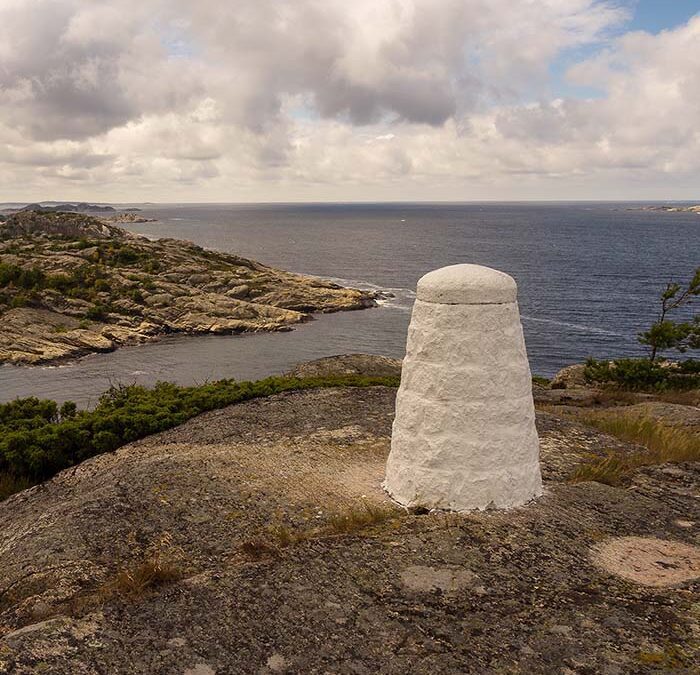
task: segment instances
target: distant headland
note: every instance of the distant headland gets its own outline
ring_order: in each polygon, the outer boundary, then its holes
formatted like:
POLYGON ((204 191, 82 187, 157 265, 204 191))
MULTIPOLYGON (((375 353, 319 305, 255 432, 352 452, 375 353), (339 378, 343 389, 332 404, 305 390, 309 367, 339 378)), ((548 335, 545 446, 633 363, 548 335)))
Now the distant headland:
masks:
MULTIPOLYGON (((345 288, 317 278, 284 272, 235 255, 206 250, 190 242, 168 239, 154 241, 125 231, 105 218, 99 219, 83 213, 42 209, 22 209, 4 217, 0 227, 0 361, 21 364, 55 363, 94 352, 111 351, 124 344, 152 341, 167 333, 210 334, 289 330, 292 325, 308 319, 311 313, 360 309, 376 305, 374 293, 345 288)), ((139 218, 131 213, 119 215, 125 219, 139 218)))

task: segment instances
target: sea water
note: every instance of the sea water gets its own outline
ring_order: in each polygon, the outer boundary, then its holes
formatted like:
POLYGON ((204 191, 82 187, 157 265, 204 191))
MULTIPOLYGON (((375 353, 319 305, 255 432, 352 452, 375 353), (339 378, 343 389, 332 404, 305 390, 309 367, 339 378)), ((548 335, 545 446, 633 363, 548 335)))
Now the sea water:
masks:
POLYGON ((468 261, 504 270, 515 278, 532 373, 549 376, 564 366, 592 356, 599 358, 643 355, 635 336, 657 318, 659 292, 670 279, 687 280, 700 262, 700 215, 644 210, 642 204, 620 203, 445 203, 435 204, 142 205, 143 215, 157 221, 127 225, 130 230, 151 237, 171 237, 189 240, 205 247, 236 253, 285 270, 317 275, 346 285, 384 291, 388 298, 375 309, 325 315, 285 333, 232 336, 171 336, 152 344, 120 348, 114 353, 93 355, 61 367, 0 367, 0 401, 31 395, 94 405, 101 393, 113 384, 152 384, 160 379, 189 384, 224 378, 253 379, 284 371, 299 362, 340 353, 365 352, 402 358, 416 281, 427 271, 446 265, 468 261))

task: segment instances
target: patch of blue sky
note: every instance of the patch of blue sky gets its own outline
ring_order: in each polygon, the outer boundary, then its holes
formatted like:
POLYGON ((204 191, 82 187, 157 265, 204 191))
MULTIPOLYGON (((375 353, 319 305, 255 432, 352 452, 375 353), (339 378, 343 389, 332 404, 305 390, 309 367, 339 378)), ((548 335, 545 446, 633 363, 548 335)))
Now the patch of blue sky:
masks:
POLYGON ((676 28, 688 22, 691 18, 700 13, 700 0, 623 0, 617 4, 629 10, 629 19, 608 35, 606 39, 596 43, 578 47, 564 51, 550 67, 552 94, 553 98, 570 98, 587 99, 604 97, 605 93, 603 89, 577 85, 567 80, 566 74, 570 67, 595 55, 609 46, 609 39, 631 31, 645 31, 653 34, 676 28))
POLYGON ((173 39, 169 40, 163 40, 162 43, 166 49, 170 58, 193 58, 197 53, 192 43, 183 39, 173 39))
POLYGON ((293 95, 289 94, 283 98, 284 106, 287 114, 294 120, 302 123, 316 121, 320 119, 319 113, 314 104, 312 96, 308 94, 304 95, 300 94, 293 95))
POLYGON ((166 50, 170 58, 194 58, 200 53, 187 30, 187 26, 178 22, 170 22, 166 23, 156 22, 153 27, 156 33, 159 35, 161 43, 166 50))
POLYGON ((627 30, 642 30, 652 33, 657 33, 663 30, 672 29, 686 23, 694 16, 700 13, 700 0, 633 0, 628 3, 633 11, 631 20, 627 25, 627 30))
POLYGON ((605 95, 605 90, 598 88, 574 84, 567 79, 567 72, 573 66, 594 56, 607 46, 607 41, 566 50, 559 57, 549 68, 552 88, 551 94, 553 98, 568 98, 589 99, 600 98, 605 95))
POLYGON ((292 119, 303 122, 314 121, 319 120, 319 113, 307 104, 303 104, 294 107, 289 110, 289 115, 292 119))

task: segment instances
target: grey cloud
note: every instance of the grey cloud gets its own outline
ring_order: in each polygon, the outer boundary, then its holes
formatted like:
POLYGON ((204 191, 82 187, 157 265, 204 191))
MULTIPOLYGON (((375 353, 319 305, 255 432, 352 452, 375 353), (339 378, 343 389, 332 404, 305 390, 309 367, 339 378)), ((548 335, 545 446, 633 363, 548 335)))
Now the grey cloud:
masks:
POLYGON ((140 22, 143 16, 134 9, 132 0, 117 1, 111 7, 79 0, 55 0, 13 5, 0 11, 0 76, 0 90, 4 103, 0 116, 5 123, 22 130, 30 137, 41 141, 57 139, 83 139, 98 135, 136 119, 148 112, 175 109, 201 90, 186 65, 177 67, 167 61, 165 51, 140 22), (119 26, 115 24, 114 17, 121 17, 119 26))
POLYGON ((372 88, 356 85, 343 81, 333 83, 328 87, 315 93, 315 103, 320 113, 327 118, 346 114, 354 124, 364 125, 380 121, 385 114, 394 113, 401 121, 439 125, 457 112, 456 100, 450 83, 435 81, 428 77, 416 78, 395 76, 387 79, 380 87, 372 88))
POLYGON ((478 109, 488 99, 510 97, 526 84, 530 76, 546 70, 547 60, 561 47, 594 38, 600 28, 614 19, 608 2, 589 0, 514 2, 510 0, 355 0, 352 4, 342 0, 240 0, 229 5, 218 0, 156 0, 151 3, 125 0, 97 3, 86 0, 39 0, 13 4, 0 12, 0 89, 6 102, 0 118, 37 140, 90 138, 151 114, 183 111, 203 97, 212 96, 222 103, 227 120, 264 135, 280 121, 286 96, 305 96, 323 117, 340 117, 360 126, 387 119, 438 126, 458 114, 478 109), (178 59, 168 55, 167 43, 173 40, 171 26, 177 26, 178 59), (548 30, 537 35, 540 19, 548 30))
POLYGON ((27 8, 5 10, 1 16, 0 38, 10 46, 12 51, 3 58, 0 74, 0 88, 5 99, 15 100, 15 105, 5 108, 6 119, 14 125, 26 129, 29 135, 40 140, 59 138, 86 138, 125 122, 135 113, 117 84, 118 71, 117 54, 113 46, 101 49, 95 44, 86 49, 63 43, 62 37, 71 19, 70 5, 66 3, 39 2, 30 4, 27 8))
POLYGON ((218 0, 200 0, 195 8, 181 0, 177 8, 190 16, 190 36, 201 48, 202 57, 217 65, 222 98, 228 101, 228 112, 234 119, 254 129, 263 129, 268 120, 280 114, 283 95, 310 95, 322 117, 344 117, 356 125, 366 125, 388 117, 408 122, 440 125, 457 113, 472 111, 496 98, 514 100, 523 89, 546 74, 550 59, 561 49, 595 39, 600 29, 619 18, 608 3, 589 0, 562 0, 558 3, 502 0, 404 0, 399 2, 356 0, 352 4, 342 0, 280 2, 243 0, 226 12, 218 0))
POLYGON ((435 185, 510 176, 557 177, 624 171, 685 175, 698 169, 697 119, 700 114, 699 21, 664 37, 636 34, 608 44, 600 57, 572 70, 571 77, 602 92, 598 99, 551 101, 549 68, 561 50, 594 42, 623 16, 616 3, 591 0, 323 0, 151 0, 32 0, 0 0, 0 183, 6 190, 34 182, 42 187, 80 180, 95 190, 145 191, 174 184, 187 186, 188 195, 227 198, 231 186, 247 186, 249 197, 263 198, 265 180, 297 199, 293 186, 381 186, 433 180, 435 185))
POLYGON ((83 148, 79 148, 62 152, 32 146, 21 148, 6 146, 2 153, 2 158, 6 163, 33 166, 64 166, 68 165, 74 168, 90 169, 110 163, 116 158, 115 154, 97 154, 83 148))

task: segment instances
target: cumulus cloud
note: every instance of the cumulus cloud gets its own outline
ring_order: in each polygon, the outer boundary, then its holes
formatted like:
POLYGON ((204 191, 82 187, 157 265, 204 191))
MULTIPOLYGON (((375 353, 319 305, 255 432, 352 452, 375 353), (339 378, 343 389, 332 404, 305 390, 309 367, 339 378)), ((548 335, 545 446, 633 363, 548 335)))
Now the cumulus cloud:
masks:
POLYGON ((700 17, 660 35, 623 32, 630 11, 618 2, 599 0, 241 0, 233 4, 212 0, 156 0, 146 3, 135 0, 0 0, 0 180, 5 198, 41 198, 43 190, 81 189, 80 196, 108 199, 165 199, 185 185, 190 199, 438 198, 523 197, 518 188, 541 181, 533 196, 547 196, 551 181, 588 182, 589 187, 633 180, 659 185, 670 175, 681 185, 700 170, 700 138, 693 122, 700 117, 700 17), (568 91, 552 78, 553 66, 564 55, 575 55, 585 53, 567 72, 568 91), (562 91, 599 92, 594 95, 563 95, 562 91))
MULTIPOLYGON (((230 92, 230 110, 242 114, 241 120, 253 126, 262 124, 279 113, 284 95, 305 94, 314 110, 323 117, 344 117, 353 124, 368 124, 389 116, 402 121, 440 125, 459 111, 477 107, 495 99, 511 99, 523 95, 528 88, 542 82, 552 58, 563 49, 589 44, 625 18, 627 13, 610 3, 591 0, 418 0, 299 0, 292 2, 261 0, 238 2, 224 9, 218 0, 201 0, 189 15, 189 33, 209 63, 219 65, 219 83, 226 82, 230 92)), ((179 9, 184 15, 191 3, 180 2, 179 9)))
POLYGON ((604 52, 571 68, 568 78, 576 84, 604 88, 605 95, 597 99, 554 101, 525 108, 517 107, 497 113, 494 118, 497 133, 503 140, 515 140, 536 150, 540 169, 559 171, 616 167, 651 172, 691 172, 700 170, 700 134, 697 123, 700 118, 700 15, 680 28, 655 35, 633 33, 623 36, 604 52))

